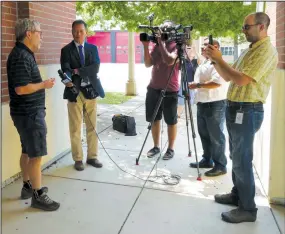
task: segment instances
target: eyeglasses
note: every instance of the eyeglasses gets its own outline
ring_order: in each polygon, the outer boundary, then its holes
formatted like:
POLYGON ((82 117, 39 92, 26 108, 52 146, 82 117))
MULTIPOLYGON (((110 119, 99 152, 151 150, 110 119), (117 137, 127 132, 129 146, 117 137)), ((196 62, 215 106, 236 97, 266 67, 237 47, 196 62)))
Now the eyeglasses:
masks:
POLYGON ((44 32, 37 30, 32 31, 30 32, 38 32, 40 35, 41 38, 43 33, 44 32))
POLYGON ((40 35, 41 37, 43 33, 44 32, 40 31, 34 30, 36 31, 33 32, 38 32, 40 35))
POLYGON ((246 24, 242 26, 242 30, 249 30, 251 26, 255 26, 260 24, 256 24, 248 25, 250 24, 246 24))

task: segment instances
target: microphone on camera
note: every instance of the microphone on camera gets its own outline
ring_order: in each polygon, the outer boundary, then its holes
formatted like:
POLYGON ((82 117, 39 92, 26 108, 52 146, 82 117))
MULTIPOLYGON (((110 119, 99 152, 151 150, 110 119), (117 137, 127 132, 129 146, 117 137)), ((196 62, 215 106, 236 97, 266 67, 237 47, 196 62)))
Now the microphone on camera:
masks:
POLYGON ((78 94, 78 92, 76 88, 72 82, 72 80, 65 72, 64 74, 62 70, 58 70, 58 73, 61 79, 62 79, 61 81, 63 84, 72 83, 73 86, 71 87, 66 87, 70 89, 73 94, 78 94))

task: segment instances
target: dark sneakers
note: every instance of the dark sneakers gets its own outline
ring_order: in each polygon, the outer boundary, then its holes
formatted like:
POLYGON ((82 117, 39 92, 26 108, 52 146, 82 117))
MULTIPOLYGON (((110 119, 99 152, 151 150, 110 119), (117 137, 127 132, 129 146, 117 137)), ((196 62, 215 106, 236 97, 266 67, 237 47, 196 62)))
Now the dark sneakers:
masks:
POLYGON ((148 158, 152 158, 159 153, 160 153, 160 149, 158 147, 154 147, 147 152, 147 156, 148 158))
POLYGON ((163 155, 162 159, 164 160, 168 160, 174 157, 174 150, 168 148, 164 155, 163 155))
MULTIPOLYGON (((199 162, 199 168, 213 168, 214 165, 213 162, 210 162, 204 158, 199 162)), ((189 167, 190 166, 192 168, 197 168, 197 163, 190 163, 189 167)))
POLYGON ((238 206, 238 200, 239 200, 237 196, 236 196, 231 193, 227 193, 229 194, 218 194, 214 196, 215 201, 218 203, 222 204, 238 206))
MULTIPOLYGON (((148 158, 152 158, 156 155, 160 153, 160 149, 157 147, 153 147, 152 149, 148 151, 147 156, 148 158)), ((174 154, 174 150, 168 148, 164 155, 163 155, 162 159, 164 160, 168 160, 172 158, 173 158, 174 154)))
POLYGON ((232 210, 228 212, 224 212, 221 214, 222 218, 225 222, 234 223, 250 222, 254 222, 256 221, 257 211, 246 211, 239 208, 232 210))
POLYGON ((53 211, 57 210, 60 206, 60 204, 59 203, 54 201, 48 197, 48 196, 44 191, 41 195, 37 195, 37 198, 34 194, 32 197, 31 207, 39 209, 46 211, 53 211))
POLYGON ((226 174, 227 173, 227 169, 225 168, 222 169, 215 167, 214 168, 206 172, 205 171, 205 176, 209 177, 213 177, 226 174))
MULTIPOLYGON (((23 199, 23 200, 31 198, 33 194, 33 189, 31 188, 28 189, 24 187, 22 187, 21 194, 21 199, 23 199)), ((48 192, 48 188, 46 187, 42 187, 42 191, 46 193, 48 192)))

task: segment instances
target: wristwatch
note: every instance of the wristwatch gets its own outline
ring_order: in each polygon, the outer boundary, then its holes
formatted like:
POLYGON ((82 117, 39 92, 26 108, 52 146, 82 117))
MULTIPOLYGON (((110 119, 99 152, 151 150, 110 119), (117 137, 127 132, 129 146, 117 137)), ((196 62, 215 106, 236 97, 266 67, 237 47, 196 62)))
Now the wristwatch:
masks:
POLYGON ((197 83, 196 86, 197 88, 201 88, 201 84, 199 83, 197 83))

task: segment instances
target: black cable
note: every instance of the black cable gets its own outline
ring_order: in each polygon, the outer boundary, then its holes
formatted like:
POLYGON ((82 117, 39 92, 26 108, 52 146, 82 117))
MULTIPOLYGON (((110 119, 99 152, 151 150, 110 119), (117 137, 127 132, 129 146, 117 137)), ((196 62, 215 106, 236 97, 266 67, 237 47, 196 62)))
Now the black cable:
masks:
MULTIPOLYGON (((112 158, 108 153, 101 140, 98 133, 97 132, 85 108, 85 106, 82 98, 79 92, 78 96, 80 97, 83 107, 84 114, 86 114, 92 127, 93 127, 93 131, 95 132, 100 143, 105 152, 111 161, 115 164, 117 168, 123 172, 132 176, 145 182, 143 186, 144 189, 146 182, 152 182, 158 184, 165 185, 163 184, 172 185, 176 185, 180 183, 181 178, 179 175, 167 174, 157 175, 157 164, 160 159, 161 155, 158 157, 147 178, 148 179, 144 179, 129 172, 121 168, 112 158), (153 171, 156 166, 156 176, 151 176, 151 174, 153 171), (165 182, 163 183, 157 182, 158 179, 161 179, 165 182), (154 179, 153 180, 149 179, 150 177, 154 177, 154 179), (173 182, 172 182, 169 180, 173 180, 173 182)), ((162 140, 161 142, 161 147, 162 145, 162 140)))

